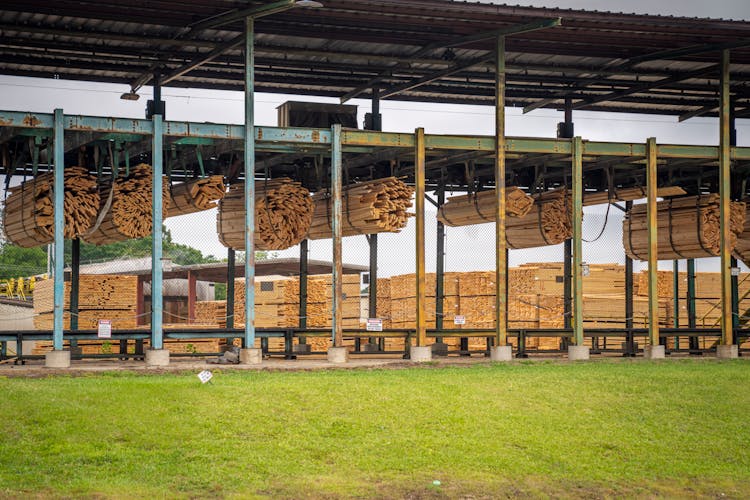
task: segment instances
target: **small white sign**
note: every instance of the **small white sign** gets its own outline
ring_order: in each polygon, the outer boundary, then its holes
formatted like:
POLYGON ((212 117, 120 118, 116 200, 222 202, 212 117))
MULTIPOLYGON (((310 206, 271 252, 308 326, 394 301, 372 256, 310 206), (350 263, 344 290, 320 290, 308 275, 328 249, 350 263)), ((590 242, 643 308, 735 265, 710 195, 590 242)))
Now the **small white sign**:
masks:
POLYGON ((466 321, 466 319, 464 315, 456 315, 454 318, 454 324, 457 325, 465 325, 466 321))
POLYGON ((201 382, 204 384, 208 382, 212 379, 213 375, 211 371, 207 370, 203 370, 197 375, 201 382))
POLYGON ((112 327, 111 320, 100 319, 98 322, 98 327, 97 331, 98 333, 98 338, 105 338, 109 339, 112 335, 112 327))
POLYGON ((739 276, 740 274, 740 268, 738 267, 732 267, 731 270, 731 276, 739 276))
POLYGON ((366 331, 381 332, 383 331, 383 323, 381 318, 368 318, 366 326, 366 331))

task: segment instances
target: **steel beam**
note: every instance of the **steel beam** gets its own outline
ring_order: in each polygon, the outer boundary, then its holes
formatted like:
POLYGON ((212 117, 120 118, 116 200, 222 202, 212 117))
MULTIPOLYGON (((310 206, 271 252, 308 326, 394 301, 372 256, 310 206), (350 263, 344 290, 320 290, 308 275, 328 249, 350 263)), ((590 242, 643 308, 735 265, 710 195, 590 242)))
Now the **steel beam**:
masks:
POLYGON ((504 36, 498 36, 496 40, 495 55, 496 59, 495 92, 495 170, 494 174, 496 202, 495 207, 495 249, 496 259, 495 288, 496 296, 495 301, 496 317, 495 334, 496 346, 507 346, 507 270, 506 207, 506 152, 505 119, 505 42, 504 36))
POLYGON ((245 220, 245 263, 244 267, 245 287, 245 326, 243 348, 254 348, 255 342, 255 258, 254 244, 255 222, 255 144, 254 121, 254 19, 248 16, 245 21, 245 84, 244 167, 244 198, 245 220))
POLYGON ((55 109, 53 134, 54 148, 53 158, 54 166, 54 197, 53 201, 54 227, 54 283, 53 300, 54 304, 53 325, 53 350, 63 350, 64 289, 64 120, 63 109, 55 109))
POLYGON ((343 343, 342 318, 342 296, 343 292, 342 279, 343 272, 342 255, 342 225, 343 221, 342 192, 342 158, 341 125, 336 123, 332 126, 331 171, 332 215, 333 270, 332 275, 332 335, 333 347, 342 347, 343 343))
POLYGON ((720 225, 721 241, 720 250, 721 284, 721 327, 722 331, 721 342, 724 346, 733 344, 731 276, 730 220, 731 186, 730 143, 730 53, 728 49, 722 51, 721 64, 720 114, 719 169, 720 205, 720 225))
POLYGON ((583 145, 581 137, 577 136, 572 139, 572 177, 573 205, 572 268, 573 274, 572 278, 573 288, 572 292, 573 298, 572 316, 573 340, 576 346, 582 346, 584 339, 583 332, 583 271, 582 240, 583 198, 583 145))
POLYGON ((163 138, 162 134, 163 128, 162 115, 154 114, 152 119, 153 127, 152 168, 153 172, 152 191, 152 219, 153 223, 152 234, 152 262, 151 285, 151 302, 152 306, 151 323, 151 349, 163 350, 163 293, 162 242, 163 238, 162 229, 162 217, 163 193, 162 188, 163 162, 163 138))
POLYGON ((648 231, 648 279, 649 321, 649 340, 651 346, 659 346, 659 328, 658 289, 657 285, 658 273, 657 220, 657 158, 658 152, 655 138, 649 138, 646 144, 647 168, 647 209, 648 231))
POLYGON ((416 302, 416 320, 417 334, 416 342, 417 346, 426 346, 426 306, 425 302, 426 292, 425 261, 425 155, 424 128, 418 128, 415 132, 415 163, 414 167, 415 171, 416 230, 416 289, 417 293, 416 302))

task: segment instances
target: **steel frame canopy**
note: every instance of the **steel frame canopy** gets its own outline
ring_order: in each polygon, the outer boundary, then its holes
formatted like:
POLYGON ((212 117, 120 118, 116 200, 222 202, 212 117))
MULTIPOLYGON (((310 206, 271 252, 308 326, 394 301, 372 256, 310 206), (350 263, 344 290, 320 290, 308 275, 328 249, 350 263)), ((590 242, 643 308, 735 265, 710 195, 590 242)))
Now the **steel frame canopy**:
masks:
POLYGON ((750 26, 748 22, 525 7, 441 0, 328 0, 318 9, 286 8, 294 1, 270 2, 230 0, 165 0, 127 4, 110 1, 82 1, 6 0, 0 13, 0 74, 46 77, 125 83, 137 90, 159 72, 166 84, 175 86, 242 90, 244 83, 244 17, 251 13, 255 18, 255 91, 341 97, 372 97, 373 88, 380 88, 381 98, 434 102, 494 104, 494 39, 499 30, 562 18, 561 27, 511 35, 506 42, 506 106, 561 108, 568 97, 575 109, 671 114, 687 117, 718 113, 719 50, 732 48, 732 90, 737 118, 750 114, 750 94, 746 83, 750 70, 750 26))

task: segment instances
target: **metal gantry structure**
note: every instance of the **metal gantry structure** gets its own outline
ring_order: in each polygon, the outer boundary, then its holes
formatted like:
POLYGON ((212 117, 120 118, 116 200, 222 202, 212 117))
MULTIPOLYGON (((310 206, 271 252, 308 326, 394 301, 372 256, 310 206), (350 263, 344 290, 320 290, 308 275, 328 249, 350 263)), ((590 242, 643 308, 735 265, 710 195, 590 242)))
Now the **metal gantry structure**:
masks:
MULTIPOLYGON (((720 85, 718 91, 720 146, 658 144, 654 137, 645 143, 595 142, 565 133, 558 139, 508 137, 505 132, 506 86, 506 37, 561 25, 559 18, 528 22, 462 38, 460 44, 493 39, 495 130, 494 136, 426 134, 421 127, 410 133, 380 132, 378 107, 381 98, 416 89, 487 61, 486 54, 458 68, 454 67, 383 89, 378 83, 387 78, 384 74, 366 82, 372 90, 374 130, 347 129, 335 124, 329 129, 255 126, 255 19, 295 5, 287 0, 236 12, 228 23, 242 18, 246 32, 223 51, 244 43, 244 125, 167 121, 158 112, 149 120, 66 115, 60 108, 49 114, 0 111, 0 131, 50 137, 54 150, 46 165, 55 172, 55 186, 62 186, 67 140, 82 144, 93 136, 127 136, 150 146, 153 173, 152 319, 150 332, 121 332, 125 338, 150 338, 152 350, 163 351, 161 214, 164 141, 200 144, 202 140, 242 145, 244 174, 232 180, 244 182, 245 208, 245 326, 242 334, 245 362, 260 362, 260 352, 253 350, 256 340, 254 282, 255 179, 262 165, 284 165, 284 159, 315 156, 327 159, 330 175, 327 181, 332 193, 332 287, 333 299, 331 336, 334 349, 343 347, 342 308, 342 182, 347 156, 363 158, 370 164, 385 160, 399 160, 416 191, 416 346, 427 348, 427 337, 464 336, 472 332, 444 329, 442 322, 444 255, 442 225, 438 223, 437 329, 426 329, 425 230, 426 188, 435 187, 439 204, 444 201, 446 187, 463 188, 461 181, 445 176, 445 166, 474 158, 490 166, 476 173, 481 185, 496 189, 495 244, 496 327, 492 332, 476 331, 491 340, 494 360, 510 359, 508 340, 510 334, 522 337, 531 332, 507 330, 508 267, 505 216, 506 183, 510 174, 530 179, 529 165, 542 165, 550 185, 565 185, 569 177, 572 190, 573 238, 565 253, 570 253, 570 273, 565 272, 566 298, 570 297, 571 327, 556 332, 538 331, 530 334, 568 337, 574 347, 582 348, 585 336, 606 335, 607 331, 583 331, 583 269, 582 226, 584 190, 601 184, 590 174, 620 164, 629 170, 620 183, 636 178, 646 184, 649 223, 648 240, 649 328, 645 332, 632 326, 632 261, 626 260, 626 334, 631 345, 634 333, 649 338, 648 356, 661 358, 660 337, 666 335, 720 334, 719 356, 737 356, 736 336, 748 334, 736 325, 736 279, 733 288, 729 242, 729 206, 733 196, 731 174, 750 165, 750 149, 731 145, 730 48, 725 43, 702 48, 699 53, 720 51, 720 85), (658 329, 656 191, 661 178, 681 167, 703 179, 701 170, 718 166, 718 179, 711 183, 719 187, 720 203, 722 311, 720 331, 695 328, 693 302, 690 329, 658 329)), ((77 338, 77 334, 63 332, 63 190, 55 188, 54 328, 50 334, 55 352, 63 352, 63 339, 77 338)), ((572 129, 573 102, 568 92, 559 93, 528 107, 548 106, 559 100, 565 101, 565 125, 572 129)), ((374 312, 376 303, 377 236, 369 238, 371 275, 370 303, 374 312)), ((222 54, 218 47, 195 64, 178 68, 160 82, 174 80, 222 54)), ((636 93, 621 92, 616 95, 584 96, 589 104, 602 103, 636 93)), ((304 337, 311 332, 304 322, 288 335, 304 337)), ((305 318, 305 279, 301 280, 300 317, 305 318)), ((205 337, 208 332, 177 331, 169 335, 205 337)), ((231 322, 226 330, 213 335, 227 337, 238 335, 231 322)), ((694 267, 688 263, 688 288, 694 290, 694 267)), ((363 85, 346 93, 347 99, 366 90, 363 85)), ((301 267, 306 263, 306 244, 302 245, 301 267)), ((46 333, 27 333, 27 338, 44 338, 46 333)), ((360 339, 375 334, 346 332, 360 339)), ((3 342, 19 336, 0 335, 3 342)), ((233 274, 234 260, 230 250, 230 268, 233 274)), ((647 88, 668 84, 657 81, 647 88)), ((588 357, 588 353, 577 352, 575 356, 588 357)), ((713 112, 703 105, 702 114, 713 112)), ((412 332, 401 332, 409 339, 412 332)), ((623 335, 623 330, 608 330, 623 335)))

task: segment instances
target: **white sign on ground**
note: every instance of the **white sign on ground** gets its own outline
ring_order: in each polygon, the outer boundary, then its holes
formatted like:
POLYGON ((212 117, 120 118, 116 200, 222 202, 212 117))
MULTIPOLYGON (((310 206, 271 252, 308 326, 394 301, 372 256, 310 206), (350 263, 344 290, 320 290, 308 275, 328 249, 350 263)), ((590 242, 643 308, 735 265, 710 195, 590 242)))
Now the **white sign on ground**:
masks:
POLYGON ((204 384, 208 382, 212 379, 213 375, 211 371, 207 370, 203 370, 198 374, 197 375, 201 382, 204 384))

